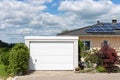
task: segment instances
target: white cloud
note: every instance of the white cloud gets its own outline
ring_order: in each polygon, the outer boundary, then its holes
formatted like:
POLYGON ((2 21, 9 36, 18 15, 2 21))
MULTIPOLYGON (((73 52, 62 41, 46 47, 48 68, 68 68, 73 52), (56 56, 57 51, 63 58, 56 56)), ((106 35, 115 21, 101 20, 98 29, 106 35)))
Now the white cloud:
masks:
MULTIPOLYGON (((0 37, 0 39, 1 39, 8 42, 14 42, 13 40, 11 41, 11 38, 16 38, 16 40, 20 40, 23 39, 24 35, 30 34, 32 31, 32 29, 34 26, 33 24, 33 26, 30 23, 36 19, 37 18, 36 16, 40 15, 46 8, 47 7, 43 4, 46 2, 50 2, 52 0, 42 0, 38 1, 28 0, 23 1, 11 0, 3 0, 1 1, 0 2, 0 32, 3 36, 0 37), (5 33, 2 31, 6 31, 6 33, 5 33), (20 35, 19 37, 16 35, 20 35), (31 25, 32 27, 31 29, 31 25), (4 38, 5 37, 7 38, 4 38)), ((37 22, 39 22, 38 20, 37 22)))
POLYGON ((24 28, 22 29, 15 29, 17 30, 10 32, 13 34, 19 34, 17 35, 24 34, 22 35, 28 34, 33 31, 32 30, 31 28, 24 28))
POLYGON ((5 27, 5 25, 4 24, 0 24, 0 29, 4 29, 5 27))
POLYGON ((72 12, 70 13, 76 14, 79 18, 84 19, 93 19, 91 18, 95 19, 98 18, 98 19, 105 15, 107 19, 108 17, 108 15, 112 15, 111 18, 114 14, 115 15, 119 13, 118 11, 120 7, 120 5, 116 5, 114 4, 109 0, 101 0, 97 1, 89 0, 80 0, 74 1, 75 0, 71 1, 65 1, 61 2, 59 9, 61 11, 63 11, 67 13, 72 12))
POLYGON ((117 18, 119 19, 120 15, 119 16, 120 6, 119 4, 114 4, 109 0, 68 0, 61 0, 60 4, 53 2, 55 0, 24 0, 20 1, 14 0, 0 0, 0 35, 1 33, 0 38, 1 39, 8 42, 19 42, 24 41, 24 36, 29 35, 54 35, 62 31, 62 30, 79 28, 82 27, 92 24, 96 24, 96 20, 106 21, 110 22, 112 18, 116 17, 117 18), (56 3, 50 6, 53 7, 58 7, 58 12, 55 13, 57 14, 52 14, 49 12, 44 11, 50 7, 48 6, 46 6, 45 3, 52 3, 51 2, 56 3), (14 41, 12 40, 15 39, 14 41), (60 6, 57 6, 58 5, 60 6))
POLYGON ((110 1, 104 1, 104 3, 101 1, 86 0, 79 0, 77 1, 65 1, 61 2, 61 4, 59 8, 60 12, 61 11, 71 12, 76 14, 83 18, 86 18, 89 17, 87 18, 91 17, 89 18, 93 17, 97 17, 110 12, 111 8, 111 4, 110 1))

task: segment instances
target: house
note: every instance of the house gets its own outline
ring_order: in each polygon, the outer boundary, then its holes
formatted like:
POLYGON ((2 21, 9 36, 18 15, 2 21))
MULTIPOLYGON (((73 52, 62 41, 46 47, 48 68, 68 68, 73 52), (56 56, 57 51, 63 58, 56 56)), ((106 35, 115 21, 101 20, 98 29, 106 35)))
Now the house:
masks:
POLYGON ((30 70, 74 70, 77 66, 78 68, 78 37, 73 36, 69 37, 71 36, 66 37, 68 36, 63 37, 65 36, 60 37, 62 36, 26 36, 25 39, 25 43, 28 47, 30 51, 29 69, 30 70))
POLYGON ((112 47, 115 48, 118 53, 120 53, 120 23, 117 22, 117 19, 113 19, 111 23, 106 23, 98 21, 97 22, 96 24, 81 28, 65 32, 61 33, 60 33, 57 35, 64 36, 79 36, 79 38, 82 42, 83 41, 85 47, 88 47, 85 49, 89 50, 96 49, 94 48, 100 49, 101 46, 103 42, 107 43, 108 44, 112 47))

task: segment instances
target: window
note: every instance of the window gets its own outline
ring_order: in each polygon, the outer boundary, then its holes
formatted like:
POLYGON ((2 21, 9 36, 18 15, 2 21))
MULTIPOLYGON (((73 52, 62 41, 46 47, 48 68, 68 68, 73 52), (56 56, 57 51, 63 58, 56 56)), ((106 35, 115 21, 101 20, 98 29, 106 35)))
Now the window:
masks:
POLYGON ((90 50, 90 47, 91 45, 90 41, 82 41, 84 46, 85 50, 90 50))

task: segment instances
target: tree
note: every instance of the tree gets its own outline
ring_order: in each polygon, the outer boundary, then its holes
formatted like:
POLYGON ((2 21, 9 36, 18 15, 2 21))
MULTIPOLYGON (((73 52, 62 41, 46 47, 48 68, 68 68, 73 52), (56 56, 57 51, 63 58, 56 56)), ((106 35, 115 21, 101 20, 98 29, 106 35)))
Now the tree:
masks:
POLYGON ((65 29, 67 30, 63 30, 62 33, 65 33, 69 31, 70 30, 65 29))
POLYGON ((10 43, 10 44, 2 41, 1 39, 0 42, 0 48, 11 48, 16 44, 14 43, 10 43))

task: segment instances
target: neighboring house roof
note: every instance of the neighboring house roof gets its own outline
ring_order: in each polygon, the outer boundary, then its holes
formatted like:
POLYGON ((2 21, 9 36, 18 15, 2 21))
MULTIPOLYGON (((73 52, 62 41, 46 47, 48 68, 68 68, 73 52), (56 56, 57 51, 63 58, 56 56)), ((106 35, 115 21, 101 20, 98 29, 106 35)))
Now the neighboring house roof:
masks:
POLYGON ((56 35, 70 35, 74 36, 87 35, 120 35, 120 23, 117 23, 117 20, 112 20, 112 23, 102 23, 98 21, 97 20, 97 24, 96 24, 89 26, 77 29, 69 31, 63 32, 56 35))

